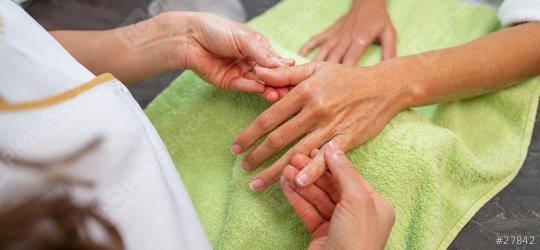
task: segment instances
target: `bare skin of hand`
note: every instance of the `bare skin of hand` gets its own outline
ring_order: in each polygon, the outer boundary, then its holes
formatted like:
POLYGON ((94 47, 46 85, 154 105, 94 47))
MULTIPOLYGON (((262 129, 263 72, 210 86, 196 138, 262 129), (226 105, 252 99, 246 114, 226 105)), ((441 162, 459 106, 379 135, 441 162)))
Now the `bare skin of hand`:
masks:
MULTIPOLYGON (((374 66, 361 68, 328 63, 316 63, 286 68, 268 69, 256 69, 256 73, 262 81, 293 85, 299 83, 288 95, 265 111, 245 130, 237 137, 231 149, 236 154, 247 151, 256 141, 266 135, 265 139, 244 158, 244 169, 249 170, 253 169, 297 138, 304 136, 299 142, 294 145, 276 162, 253 178, 251 188, 255 190, 262 190, 276 181, 282 170, 295 153, 306 154, 334 138, 344 149, 348 150, 361 144, 378 134, 396 113, 406 108, 467 98, 498 90, 512 85, 524 79, 540 74, 540 43, 536 42, 540 36, 540 23, 525 23, 490 34, 460 46, 423 53, 384 61, 374 66)), ((296 178, 296 185, 306 186, 312 183, 324 173, 325 165, 323 156, 318 154, 296 178)))
POLYGON ((248 92, 258 93, 270 101, 276 101, 287 93, 290 86, 269 86, 257 80, 251 71, 255 65, 272 68, 285 65, 294 65, 294 60, 283 58, 273 49, 267 39, 254 30, 242 24, 233 22, 213 14, 184 12, 168 12, 139 23, 115 29, 102 31, 56 31, 50 32, 75 58, 95 74, 108 72, 112 73, 125 83, 145 79, 166 72, 181 69, 190 69, 194 71, 207 81, 220 88, 248 92))
POLYGON ((369 46, 373 43, 380 43, 382 46, 382 53, 381 58, 384 60, 396 57, 396 34, 395 29, 387 12, 385 4, 385 0, 354 0, 348 13, 342 17, 325 31, 310 39, 300 50, 300 55, 305 56, 313 50, 318 47, 319 51, 314 61, 326 61, 336 63, 342 63, 346 65, 355 65, 369 46))
MULTIPOLYGON (((408 95, 408 89, 399 87, 395 84, 398 76, 390 72, 379 72, 374 69, 328 63, 311 63, 298 66, 272 69, 257 68, 256 73, 260 80, 277 84, 289 85, 300 82, 289 94, 259 115, 250 126, 239 134, 232 147, 232 152, 238 154, 247 150, 257 141, 267 134, 265 139, 246 156, 243 162, 243 167, 247 172, 254 169, 298 138, 305 136, 271 166, 254 177, 250 187, 254 190, 261 190, 275 182, 281 174, 282 170, 290 161, 293 155, 300 153, 306 155, 333 139, 347 150, 365 142, 379 133, 390 119, 404 107, 404 97, 408 95)), ((324 158, 321 154, 315 157, 312 164, 323 165, 317 169, 318 172, 297 177, 299 185, 309 185, 324 172, 324 158)))
MULTIPOLYGON (((324 157, 330 171, 326 171, 323 176, 312 185, 305 187, 300 187, 295 184, 295 176, 312 160, 308 157, 300 154, 293 157, 290 165, 286 166, 280 181, 285 196, 307 229, 311 234, 312 238, 309 249, 313 250, 324 249, 384 249, 385 244, 395 220, 395 215, 394 211, 387 201, 375 191, 363 177, 357 173, 352 164, 338 146, 330 142, 324 148, 324 157)), ((316 150, 313 155, 320 154, 316 150)))
POLYGON ((179 33, 186 32, 188 39, 188 48, 183 48, 186 53, 182 54, 182 64, 193 70, 204 79, 213 83, 220 88, 259 93, 269 101, 276 101, 288 92, 288 86, 279 87, 265 86, 262 82, 258 81, 252 70, 255 65, 270 68, 294 65, 294 60, 283 58, 274 50, 266 38, 254 30, 242 24, 230 21, 213 14, 199 13, 193 16, 193 25, 189 26, 183 25, 178 25, 179 33))

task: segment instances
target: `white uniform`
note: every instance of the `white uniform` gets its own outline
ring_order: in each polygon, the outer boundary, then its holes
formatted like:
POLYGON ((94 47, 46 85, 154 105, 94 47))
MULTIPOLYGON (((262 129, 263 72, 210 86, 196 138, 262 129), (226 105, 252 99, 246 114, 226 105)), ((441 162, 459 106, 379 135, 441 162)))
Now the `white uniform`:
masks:
POLYGON ((165 146, 156 131, 124 85, 108 74, 96 77, 73 58, 30 16, 10 0, 0 0, 0 148, 4 157, 8 159, 20 158, 44 162, 65 157, 98 138, 102 141, 96 147, 68 166, 59 167, 47 172, 31 170, 17 166, 12 162, 0 163, 0 206, 5 207, 15 198, 23 198, 41 187, 49 175, 65 175, 91 181, 96 185, 93 189, 81 188, 72 189, 77 202, 98 202, 99 208, 119 229, 127 249, 211 249, 210 245, 192 204, 165 146))
POLYGON ((493 5, 499 9, 499 18, 502 24, 506 26, 519 23, 526 22, 536 22, 540 21, 540 0, 464 0, 465 2, 472 3, 487 3, 493 5))

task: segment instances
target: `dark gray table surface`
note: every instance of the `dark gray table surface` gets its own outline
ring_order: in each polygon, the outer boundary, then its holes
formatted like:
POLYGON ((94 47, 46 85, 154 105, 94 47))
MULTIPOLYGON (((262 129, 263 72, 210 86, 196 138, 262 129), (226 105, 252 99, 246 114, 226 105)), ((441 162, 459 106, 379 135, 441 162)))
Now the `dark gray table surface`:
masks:
MULTIPOLYGON (((537 116, 531 145, 525 163, 517 177, 507 187, 484 206, 465 227, 451 245, 449 249, 540 249, 540 153, 540 116, 537 116), (498 235, 517 236, 535 236, 536 245, 496 245, 496 239, 498 235)), ((135 11, 145 10, 150 0, 118 0, 114 1, 104 0, 36 0, 27 6, 28 12, 48 29, 98 29, 113 28, 123 24, 135 11)), ((181 72, 173 72, 130 85, 129 88, 140 105, 144 107, 181 72)), ((275 0, 242 0, 250 19, 258 15, 279 1, 275 0)))

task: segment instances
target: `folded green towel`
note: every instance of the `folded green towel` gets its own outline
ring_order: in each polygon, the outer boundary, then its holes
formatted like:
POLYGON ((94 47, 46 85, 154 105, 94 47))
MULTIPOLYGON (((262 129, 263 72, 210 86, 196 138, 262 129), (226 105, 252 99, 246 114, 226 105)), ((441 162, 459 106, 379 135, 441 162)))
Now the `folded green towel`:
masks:
MULTIPOLYGON (((378 192, 385 196, 395 209, 397 220, 387 244, 387 249, 423 249, 446 248, 479 208, 510 182, 519 170, 525 158, 530 140, 540 92, 540 79, 535 78, 505 90, 471 99, 400 112, 388 125, 383 132, 370 142, 351 151, 347 154, 378 192)), ((265 192, 252 193, 247 186, 253 174, 243 173, 240 165, 242 157, 232 156, 229 149, 234 137, 270 104, 254 95, 221 91, 205 83, 191 72, 186 72, 150 104, 146 112, 164 140, 179 171, 215 249, 305 249, 310 237, 283 196, 278 183, 265 192)), ((495 11, 488 7, 462 4, 456 0, 394 0, 387 3, 398 32, 398 53, 402 55, 460 44, 500 28, 495 11)), ((323 30, 347 10, 350 0, 331 1, 319 0, 286 0, 249 24, 268 36, 282 54, 295 57, 300 63, 305 61, 287 50, 297 51, 308 38, 323 30)), ((361 63, 365 65, 376 63, 380 56, 378 47, 368 50, 361 63)))

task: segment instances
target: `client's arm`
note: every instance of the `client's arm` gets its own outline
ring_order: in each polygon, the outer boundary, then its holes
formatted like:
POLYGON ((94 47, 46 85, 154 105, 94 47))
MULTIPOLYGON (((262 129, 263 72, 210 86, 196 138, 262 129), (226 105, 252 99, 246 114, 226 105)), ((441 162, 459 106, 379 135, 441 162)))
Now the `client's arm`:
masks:
POLYGON ((102 31, 56 31, 50 32, 78 61, 96 74, 110 72, 124 82, 128 83, 160 74, 165 72, 183 68, 192 69, 203 78, 221 88, 259 93, 268 92, 268 87, 256 81, 255 75, 251 71, 255 64, 270 68, 282 65, 290 65, 294 64, 293 60, 281 58, 273 49, 268 41, 259 33, 245 26, 211 14, 183 12, 169 12, 139 23, 115 29, 102 31))
MULTIPOLYGON (((236 139, 232 148, 235 153, 241 153, 247 150, 259 139, 265 135, 270 134, 244 160, 244 168, 251 170, 256 168, 265 160, 301 136, 306 136, 285 153, 283 157, 253 178, 252 188, 258 190, 266 188, 278 179, 281 171, 295 153, 307 154, 312 150, 321 146, 332 139, 347 150, 364 143, 378 134, 392 117, 400 111, 409 107, 470 97, 507 87, 520 80, 540 74, 540 23, 526 23, 497 32, 460 46, 386 61, 374 66, 361 68, 325 63, 315 63, 286 68, 256 70, 258 77, 267 83, 293 84, 300 83, 284 98, 265 111, 236 139)), ((325 171, 323 157, 317 156, 296 178, 297 183, 304 186, 314 182, 325 171)))

